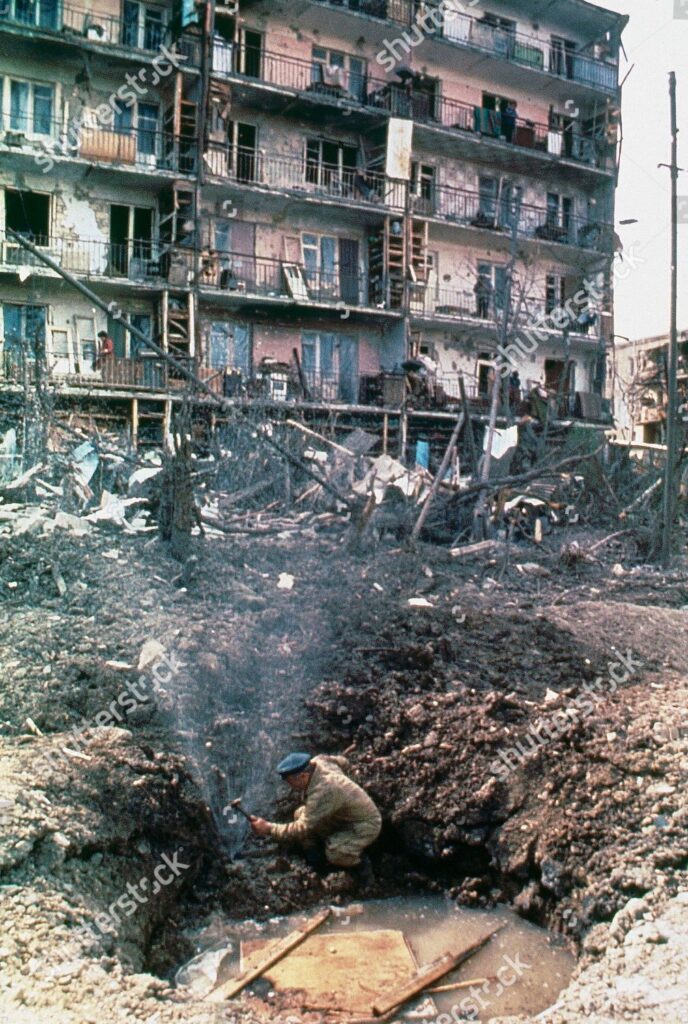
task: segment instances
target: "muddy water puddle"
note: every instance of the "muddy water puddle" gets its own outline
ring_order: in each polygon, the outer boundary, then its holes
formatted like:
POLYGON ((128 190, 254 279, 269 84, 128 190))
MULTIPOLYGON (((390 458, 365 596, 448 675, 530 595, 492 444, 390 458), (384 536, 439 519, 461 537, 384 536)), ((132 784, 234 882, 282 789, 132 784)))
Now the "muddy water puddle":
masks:
MULTIPOLYGON (((389 930, 402 932, 418 966, 427 964, 448 952, 458 953, 499 926, 503 927, 488 944, 459 967, 436 982, 432 988, 479 978, 471 987, 432 993, 430 1003, 427 993, 404 1006, 397 1014, 398 1019, 432 1020, 441 1013, 452 1015, 440 1024, 464 1020, 486 1020, 495 1015, 535 1014, 549 1007, 569 981, 576 961, 560 937, 525 921, 506 908, 484 911, 459 908, 445 898, 422 896, 362 902, 333 909, 333 915, 317 933, 321 935, 389 930)), ((218 982, 222 982, 240 973, 240 945, 281 937, 304 923, 304 917, 271 918, 267 922, 218 920, 196 936, 198 955, 177 972, 177 984, 198 997, 205 994, 218 982)), ((275 998, 272 984, 264 978, 250 985, 248 990, 269 1001, 275 998)))

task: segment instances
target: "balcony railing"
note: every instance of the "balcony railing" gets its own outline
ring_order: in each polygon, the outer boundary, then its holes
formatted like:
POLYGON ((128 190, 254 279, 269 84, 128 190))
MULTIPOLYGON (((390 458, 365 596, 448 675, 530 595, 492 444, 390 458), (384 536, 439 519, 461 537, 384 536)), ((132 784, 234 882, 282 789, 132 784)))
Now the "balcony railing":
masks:
POLYGON ((252 48, 216 43, 213 58, 214 72, 220 75, 235 76, 301 92, 314 99, 341 100, 378 112, 382 110, 393 116, 410 117, 418 122, 460 133, 465 137, 467 133, 602 169, 614 169, 614 152, 604 137, 580 130, 578 123, 572 120, 566 130, 520 117, 517 113, 502 113, 440 96, 430 92, 369 76, 365 70, 356 71, 353 67, 330 67, 317 60, 309 61, 252 48))
MULTIPOLYGON (((133 19, 107 13, 102 13, 60 0, 4 0, 0 4, 0 27, 5 23, 26 28, 39 33, 58 35, 64 40, 77 42, 84 40, 122 49, 152 54, 160 53, 163 45, 172 48, 173 42, 169 26, 165 24, 162 10, 157 17, 157 8, 148 8, 143 19, 137 17, 133 19)), ((177 40, 176 50, 187 59, 180 62, 180 66, 198 66, 200 62, 200 45, 196 39, 186 35, 177 40)))
MULTIPOLYGON (((117 243, 98 240, 75 240, 63 237, 34 236, 28 236, 30 241, 63 269, 75 275, 91 277, 109 277, 141 283, 154 282, 165 276, 169 263, 169 252, 156 241, 149 239, 136 239, 123 243, 117 243)), ((17 242, 0 233, 0 264, 6 267, 45 267, 40 258, 24 248, 17 242)))
POLYGON ((205 156, 206 169, 212 175, 230 180, 239 184, 254 185, 297 192, 301 195, 328 196, 344 202, 365 203, 402 210, 405 205, 406 183, 375 173, 370 173, 323 162, 312 162, 307 159, 268 154, 259 150, 234 147, 226 143, 211 142, 205 156))
MULTIPOLYGON (((429 36, 435 36, 456 45, 480 51, 516 64, 615 94, 618 87, 618 65, 598 57, 588 55, 567 46, 555 36, 542 37, 492 25, 487 19, 470 17, 434 0, 428 0, 422 7, 414 0, 315 0, 330 6, 343 7, 382 19, 394 21, 407 26, 416 25, 429 36), (418 20, 421 10, 426 16, 424 21, 418 20)), ((390 43, 390 55, 400 62, 412 49, 400 40, 390 43)))
POLYGON ((231 252, 213 251, 202 255, 199 282, 201 287, 225 292, 234 296, 256 297, 294 301, 305 305, 314 304, 331 305, 337 308, 366 306, 368 302, 367 276, 352 269, 348 272, 343 268, 328 270, 307 267, 298 263, 231 252))
POLYGON ((49 164, 59 158, 72 158, 113 164, 119 169, 133 169, 191 174, 196 173, 196 137, 171 134, 143 123, 136 128, 103 127, 88 121, 74 121, 67 126, 60 120, 37 119, 36 115, 13 114, 8 117, 0 129, 0 148, 12 151, 28 151, 36 154, 36 163, 43 170, 51 170, 49 164))
MULTIPOLYGON (((513 217, 513 204, 506 197, 500 200, 475 191, 454 188, 449 186, 430 185, 418 195, 412 195, 410 201, 411 210, 418 215, 432 217, 459 224, 508 234, 512 229, 513 217)), ((518 224, 518 237, 552 242, 605 252, 610 251, 613 245, 613 225, 560 211, 554 212, 546 207, 521 203, 518 224)))

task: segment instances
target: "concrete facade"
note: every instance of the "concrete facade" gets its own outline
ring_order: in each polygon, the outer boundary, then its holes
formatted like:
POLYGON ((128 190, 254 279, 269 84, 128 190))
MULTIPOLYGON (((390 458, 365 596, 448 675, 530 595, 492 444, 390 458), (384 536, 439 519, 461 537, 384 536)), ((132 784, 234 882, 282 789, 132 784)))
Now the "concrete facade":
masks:
POLYGON ((489 362, 558 391, 569 413, 578 395, 602 395, 606 352, 613 333, 611 274, 617 146, 619 37, 626 19, 581 0, 561 0, 539 21, 536 3, 422 4, 407 0, 352 0, 272 3, 250 0, 190 4, 100 0, 88 7, 10 0, 0 16, 2 107, 0 139, 0 332, 3 373, 11 381, 20 362, 40 351, 65 393, 85 388, 107 395, 149 397, 164 421, 166 400, 180 385, 121 327, 122 313, 223 391, 227 372, 237 371, 247 391, 255 378, 276 398, 269 366, 299 362, 312 400, 356 404, 366 401, 365 382, 423 352, 434 358, 445 392, 455 397, 461 372, 475 398, 483 391, 489 362), (7 228, 21 232, 104 299, 111 314, 101 312, 7 236, 7 228), (98 366, 94 340, 101 329, 114 337, 116 366, 98 366), (503 328, 505 282, 512 262, 511 315, 503 328))

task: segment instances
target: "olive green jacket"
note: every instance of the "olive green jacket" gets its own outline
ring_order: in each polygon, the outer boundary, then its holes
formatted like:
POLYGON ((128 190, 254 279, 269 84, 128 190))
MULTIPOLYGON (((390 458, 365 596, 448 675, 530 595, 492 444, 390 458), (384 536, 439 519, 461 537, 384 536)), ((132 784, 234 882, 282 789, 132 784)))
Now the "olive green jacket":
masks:
POLYGON ((270 836, 280 842, 287 843, 296 842, 303 843, 360 825, 367 825, 379 831, 381 823, 381 815, 373 801, 364 790, 346 775, 343 769, 348 767, 347 758, 323 755, 318 755, 311 760, 314 770, 305 794, 304 802, 297 810, 293 821, 288 824, 271 824, 270 836))

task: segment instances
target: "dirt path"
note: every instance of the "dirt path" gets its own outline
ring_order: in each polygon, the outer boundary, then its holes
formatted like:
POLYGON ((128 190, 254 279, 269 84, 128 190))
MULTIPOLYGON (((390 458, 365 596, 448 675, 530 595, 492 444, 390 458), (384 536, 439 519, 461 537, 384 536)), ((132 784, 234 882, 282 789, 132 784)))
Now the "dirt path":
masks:
MULTIPOLYGON (((0 696, 0 821, 2 962, 0 1009, 10 1023, 220 1022, 219 1011, 186 1001, 161 978, 194 951, 188 935, 218 912, 236 916, 283 912, 318 903, 325 895, 320 880, 253 841, 231 862, 245 835, 222 809, 239 792, 255 807, 275 811, 274 763, 287 747, 352 748, 351 762, 383 809, 386 825, 375 859, 379 894, 407 888, 447 889, 466 904, 513 901, 523 914, 583 942, 582 974, 550 1021, 622 1020, 681 978, 680 912, 688 886, 686 667, 686 575, 658 576, 647 569, 614 576, 609 564, 567 568, 543 552, 534 571, 532 548, 515 557, 526 569, 477 562, 461 565, 437 548, 414 555, 389 547, 352 556, 338 531, 303 536, 209 541, 188 579, 154 541, 108 533, 16 541, 0 562, 0 651, 7 681, 0 696), (59 598, 46 567, 58 563, 69 590, 59 598), (649 981, 645 991, 623 979, 640 963, 649 981), (295 577, 292 590, 277 586, 284 572, 295 577), (137 669, 147 642, 149 664, 137 669), (155 644, 166 650, 164 671, 155 644)), ((633 1020, 681 1021, 670 1001, 633 1020)))

